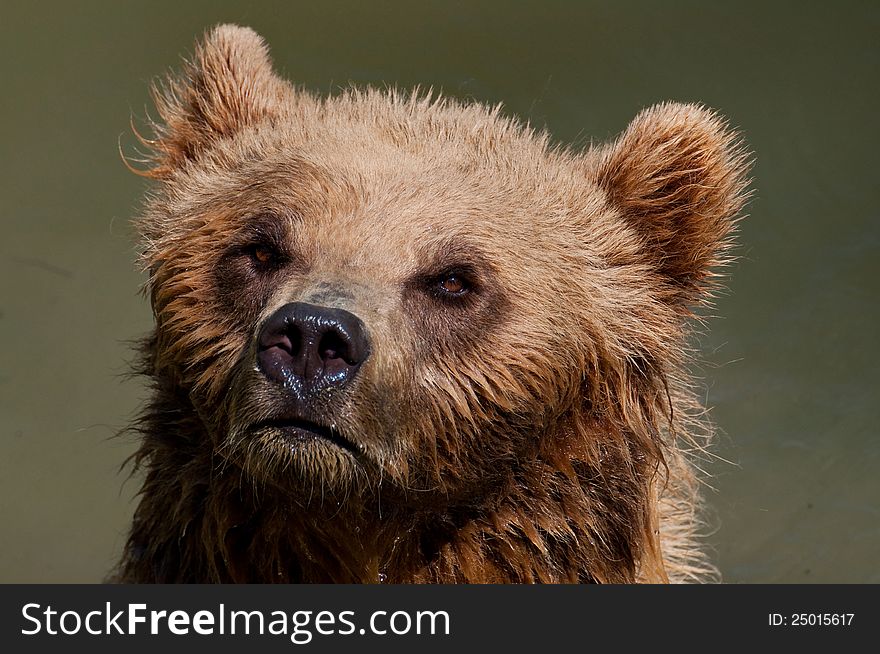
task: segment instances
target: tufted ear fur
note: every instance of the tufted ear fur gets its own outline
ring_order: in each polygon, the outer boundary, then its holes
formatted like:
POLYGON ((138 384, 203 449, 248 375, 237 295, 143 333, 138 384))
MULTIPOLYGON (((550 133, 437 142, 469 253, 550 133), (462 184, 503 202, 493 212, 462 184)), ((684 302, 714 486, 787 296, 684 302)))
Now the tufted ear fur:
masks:
POLYGON ((656 270, 668 282, 667 300, 680 307, 700 299, 707 291, 713 268, 726 263, 725 254, 731 245, 731 234, 738 214, 747 198, 749 158, 735 134, 718 115, 703 107, 690 104, 662 103, 641 112, 617 140, 599 150, 595 178, 619 213, 643 240, 644 247, 656 270))
POLYGON ((285 95, 291 92, 291 86, 274 73, 266 44, 260 36, 251 29, 234 25, 221 25, 212 29, 196 47, 194 54, 179 77, 171 77, 163 84, 154 87, 154 99, 162 124, 153 125, 156 135, 154 139, 138 138, 153 151, 153 167, 143 174, 161 179, 188 160, 194 160, 217 139, 231 135, 242 129, 278 114, 285 95))

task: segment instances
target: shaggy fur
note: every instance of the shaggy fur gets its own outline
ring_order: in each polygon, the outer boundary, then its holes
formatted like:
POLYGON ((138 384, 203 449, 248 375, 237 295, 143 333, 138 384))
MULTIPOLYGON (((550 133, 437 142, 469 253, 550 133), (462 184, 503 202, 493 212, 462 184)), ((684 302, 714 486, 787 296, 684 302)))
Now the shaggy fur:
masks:
POLYGON ((710 431, 686 375, 688 323, 714 287, 714 271, 726 260, 734 223, 745 199, 747 157, 720 117, 698 105, 662 104, 645 111, 612 143, 580 152, 550 146, 547 137, 492 108, 414 92, 351 90, 325 99, 295 88, 274 74, 264 42, 246 27, 220 26, 207 34, 184 73, 156 91, 158 113, 146 175, 158 181, 137 222, 156 326, 143 348, 143 372, 152 380, 153 396, 138 426, 142 441, 134 461, 145 477, 133 525, 115 580, 130 582, 649 582, 714 579, 715 573, 698 544, 699 495, 691 457, 705 448, 710 431), (281 306, 297 300, 341 308, 358 315, 369 331, 372 352, 351 384, 321 396, 314 414, 353 445, 348 450, 322 440, 295 445, 258 426, 287 402, 283 390, 267 382, 255 367, 255 337, 264 320, 281 306), (452 275, 468 283, 461 297, 443 296, 436 285, 452 275))

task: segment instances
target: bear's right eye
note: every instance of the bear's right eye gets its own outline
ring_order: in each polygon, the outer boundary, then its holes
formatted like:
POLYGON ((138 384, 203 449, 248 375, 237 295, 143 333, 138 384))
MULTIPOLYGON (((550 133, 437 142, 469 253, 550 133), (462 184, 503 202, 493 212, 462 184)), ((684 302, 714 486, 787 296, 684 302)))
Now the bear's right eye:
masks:
POLYGON ((273 246, 262 243, 250 244, 245 249, 245 253, 250 259, 256 268, 263 270, 274 268, 280 265, 282 257, 280 253, 273 246))
POLYGON ((253 258, 258 262, 262 264, 266 264, 272 261, 273 257, 273 252, 268 248, 264 246, 254 246, 252 253, 253 258))

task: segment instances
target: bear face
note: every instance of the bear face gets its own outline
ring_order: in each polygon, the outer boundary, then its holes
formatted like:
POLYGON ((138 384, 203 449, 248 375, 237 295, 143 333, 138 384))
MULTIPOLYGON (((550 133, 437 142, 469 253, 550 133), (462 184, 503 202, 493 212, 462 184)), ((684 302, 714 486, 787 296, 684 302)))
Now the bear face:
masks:
POLYGON ((322 100, 276 77, 261 39, 249 29, 222 25, 206 37, 184 75, 156 94, 160 116, 147 175, 160 180, 138 221, 157 329, 145 346, 145 369, 157 389, 141 425, 144 441, 136 460, 148 470, 143 496, 119 574, 125 580, 212 580, 411 581, 623 581, 666 578, 676 546, 691 563, 701 557, 691 543, 661 545, 658 522, 691 533, 696 499, 679 439, 693 433, 686 423, 694 414, 681 371, 689 310, 707 297, 745 195, 745 155, 719 117, 697 106, 666 104, 642 113, 615 143, 579 153, 548 145, 548 138, 492 109, 423 95, 360 89, 322 100))

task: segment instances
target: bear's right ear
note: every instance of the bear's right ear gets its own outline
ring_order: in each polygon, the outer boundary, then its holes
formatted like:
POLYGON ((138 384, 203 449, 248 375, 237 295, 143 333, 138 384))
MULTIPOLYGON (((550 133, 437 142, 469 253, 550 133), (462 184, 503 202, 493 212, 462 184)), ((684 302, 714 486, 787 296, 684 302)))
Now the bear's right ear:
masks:
POLYGON ((663 103, 641 112, 616 141, 592 153, 595 179, 625 221, 641 239, 645 255, 665 281, 666 300, 680 308, 701 299, 715 267, 725 262, 735 221, 747 197, 749 158, 738 137, 716 113, 698 105, 663 103))
POLYGON ((153 96, 162 124, 154 124, 155 138, 148 139, 136 134, 143 144, 152 149, 152 168, 140 174, 156 178, 163 178, 189 160, 195 159, 218 138, 231 135, 245 127, 277 115, 291 86, 274 73, 266 44, 258 34, 249 28, 232 25, 220 25, 209 31, 196 47, 192 60, 187 62, 180 77, 170 77, 165 83, 154 87, 153 96))

